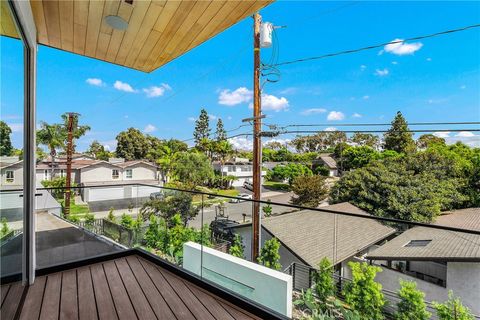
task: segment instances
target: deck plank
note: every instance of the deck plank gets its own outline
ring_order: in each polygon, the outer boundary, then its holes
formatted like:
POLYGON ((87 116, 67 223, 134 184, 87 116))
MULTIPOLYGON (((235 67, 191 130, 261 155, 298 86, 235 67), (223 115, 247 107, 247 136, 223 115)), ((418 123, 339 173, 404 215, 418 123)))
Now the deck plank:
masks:
POLYGON ((203 305, 191 291, 187 287, 183 280, 179 278, 171 273, 161 268, 157 267, 157 270, 163 275, 166 280, 170 285, 182 299, 185 304, 194 315, 198 319, 215 319, 213 316, 203 305))
POLYGON ((126 258, 116 259, 115 261, 118 271, 122 279, 126 289, 134 308, 139 319, 155 319, 156 317, 147 299, 135 277, 125 259, 126 258))
POLYGON ((156 288, 152 281, 143 268, 136 256, 130 256, 126 258, 129 265, 131 269, 143 291, 158 319, 176 319, 173 313, 158 290, 156 288))
POLYGON ((102 264, 97 264, 90 267, 95 296, 96 304, 98 311, 98 316, 100 320, 118 319, 114 303, 110 292, 109 287, 104 271, 102 264))
POLYGON ((157 271, 156 266, 142 258, 138 258, 147 273, 155 285, 157 289, 162 295, 176 317, 178 319, 192 319, 196 319, 186 306, 182 300, 176 293, 161 274, 157 271))
POLYGON ((221 303, 213 297, 206 293, 200 290, 194 285, 189 285, 187 286, 190 290, 205 307, 208 307, 209 312, 217 319, 234 320, 230 313, 226 311, 226 309, 222 307, 221 303))
POLYGON ((34 284, 29 287, 28 291, 20 316, 20 320, 27 320, 38 319, 40 314, 46 282, 47 276, 36 277, 34 284))
POLYGON ((103 265, 112 296, 114 301, 117 312, 118 318, 128 320, 137 319, 137 315, 136 315, 133 307, 117 269, 114 261, 107 261, 103 265))
POLYGON ((77 278, 77 274, 76 269, 72 270, 68 270, 62 273, 62 284, 61 295, 60 310, 60 314, 59 318, 67 320, 78 320, 78 301, 77 278))
POLYGON ((98 320, 97 309, 95 299, 95 295, 93 287, 92 277, 89 266, 77 269, 78 296, 79 320, 98 320))
POLYGON ((40 316, 40 320, 58 319, 59 315, 60 299, 62 277, 62 273, 56 273, 47 276, 46 285, 44 294, 44 298, 42 304, 40 316))
POLYGON ((1 299, 0 306, 4 304, 3 303, 11 286, 10 284, 5 284, 7 285, 2 285, 1 288, 1 299))
POLYGON ((20 282, 16 282, 18 283, 12 284, 4 301, 0 310, 0 318, 3 320, 7 320, 14 319, 21 300, 22 295, 25 289, 20 282))

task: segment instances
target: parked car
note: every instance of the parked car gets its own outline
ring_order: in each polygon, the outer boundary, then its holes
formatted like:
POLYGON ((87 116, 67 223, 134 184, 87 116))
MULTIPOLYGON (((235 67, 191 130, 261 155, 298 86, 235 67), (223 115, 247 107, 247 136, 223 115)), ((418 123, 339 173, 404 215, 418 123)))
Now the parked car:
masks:
POLYGON ((242 193, 244 194, 238 194, 237 198, 233 199, 230 200, 230 203, 238 203, 243 202, 249 199, 251 199, 253 198, 251 194, 242 193))
POLYGON ((156 199, 160 200, 164 199, 165 196, 163 192, 153 192, 155 193, 151 193, 149 197, 150 197, 151 200, 155 200, 156 199))
POLYGON ((252 182, 248 181, 245 181, 243 185, 244 188, 248 190, 253 191, 253 186, 252 182))

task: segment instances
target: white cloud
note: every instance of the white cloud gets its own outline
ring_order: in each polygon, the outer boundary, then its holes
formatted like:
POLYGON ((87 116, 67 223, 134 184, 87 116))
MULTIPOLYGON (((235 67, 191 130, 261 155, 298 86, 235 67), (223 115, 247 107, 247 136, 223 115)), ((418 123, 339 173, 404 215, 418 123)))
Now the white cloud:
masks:
POLYGON ((143 132, 147 133, 151 133, 157 130, 157 129, 154 125, 150 124, 149 124, 144 128, 143 132))
POLYGON ((96 78, 88 78, 87 80, 86 78, 86 83, 87 83, 91 85, 101 87, 106 85, 106 84, 102 79, 96 78))
POLYGON ((218 118, 217 116, 212 114, 208 114, 210 120, 214 120, 218 118))
POLYGON ((335 131, 339 130, 338 129, 334 127, 328 127, 323 130, 329 132, 335 131))
POLYGON ((362 97, 364 100, 367 100, 371 97, 369 95, 365 95, 362 97))
POLYGON ((328 114, 327 119, 327 120, 331 121, 335 121, 342 120, 346 117, 345 116, 342 112, 336 111, 332 111, 328 114))
POLYGON ((466 85, 461 85, 460 88, 461 89, 463 90, 466 89, 466 85))
POLYGON ((233 119, 232 116, 228 116, 227 118, 228 120, 232 120, 233 119))
POLYGON ((433 60, 429 57, 425 59, 427 60, 426 61, 430 62, 431 61, 433 60))
POLYGON ((130 84, 122 82, 122 81, 117 80, 116 82, 115 80, 114 87, 115 89, 126 92, 132 92, 130 93, 137 92, 130 84))
POLYGON ((124 118, 127 119, 130 117, 128 115, 124 115, 124 118))
POLYGON ((454 136, 459 137, 473 137, 476 135, 471 132, 467 131, 463 131, 459 132, 454 136))
POLYGON ((270 110, 278 112, 280 111, 284 111, 288 110, 289 104, 288 100, 284 97, 279 98, 273 95, 263 94, 262 95, 262 109, 266 110, 270 110))
POLYGON ((218 99, 218 103, 222 105, 232 106, 237 105, 242 103, 246 103, 252 100, 253 96, 253 91, 249 90, 245 87, 240 87, 233 91, 226 89, 221 91, 218 99))
POLYGON ((192 122, 196 121, 196 118, 194 117, 188 117, 187 120, 192 122))
POLYGON ((360 67, 361 71, 363 71, 368 67, 365 65, 361 65, 360 67))
POLYGON ((283 95, 293 94, 297 92, 298 90, 297 88, 293 87, 289 87, 285 89, 284 89, 278 92, 283 95))
POLYGON ((399 63, 396 61, 392 61, 393 66, 394 65, 397 65, 399 63))
POLYGON ((323 108, 311 108, 309 109, 304 110, 300 113, 303 115, 309 115, 323 113, 327 112, 327 109, 323 108))
POLYGON ((291 142, 291 139, 279 139, 273 138, 271 139, 266 141, 262 141, 262 145, 265 145, 271 142, 277 142, 285 146, 286 145, 291 142))
POLYGON ((116 149, 117 142, 114 138, 114 140, 101 141, 100 143, 104 146, 106 150, 111 151, 116 149))
POLYGON ((441 138, 448 138, 450 133, 451 132, 434 132, 433 135, 434 135, 441 138))
POLYGON ((227 140, 232 144, 232 145, 234 149, 243 150, 252 150, 253 148, 253 141, 244 137, 235 137, 227 140))
POLYGON ((2 115, 2 119, 5 120, 17 120, 22 118, 22 116, 15 114, 9 114, 5 115, 2 115))
POLYGON ((407 43, 405 42, 401 39, 396 39, 390 42, 396 42, 388 44, 384 47, 384 51, 390 53, 397 55, 407 55, 412 54, 422 48, 423 44, 419 42, 413 43, 407 43))
POLYGON ((358 113, 354 113, 352 116, 352 117, 357 118, 361 118, 362 116, 362 115, 358 113))
POLYGON ((7 124, 14 133, 21 132, 23 131, 23 123, 7 123, 7 124))
POLYGON ((163 83, 159 86, 152 86, 148 88, 144 88, 143 91, 144 92, 146 93, 146 96, 150 98, 163 96, 166 90, 171 90, 171 87, 167 84, 163 83))
POLYGON ((384 70, 378 69, 376 69, 375 74, 375 75, 380 76, 385 76, 389 74, 389 70, 386 68, 382 69, 384 70))

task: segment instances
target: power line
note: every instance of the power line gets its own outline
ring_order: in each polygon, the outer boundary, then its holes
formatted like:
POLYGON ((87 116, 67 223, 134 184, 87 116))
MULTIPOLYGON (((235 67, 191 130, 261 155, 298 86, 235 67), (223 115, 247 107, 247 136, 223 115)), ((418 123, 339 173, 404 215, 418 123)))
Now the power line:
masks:
POLYGON ((420 36, 413 37, 402 40, 387 42, 379 44, 373 45, 368 46, 355 49, 341 51, 312 57, 304 58, 288 61, 278 63, 272 66, 279 66, 292 64, 302 62, 321 59, 331 57, 348 54, 361 52, 362 51, 370 50, 382 47, 393 44, 402 43, 409 41, 414 41, 428 38, 432 38, 438 36, 464 31, 471 29, 480 27, 480 24, 476 24, 454 29, 448 30, 420 36))
MULTIPOLYGON (((295 127, 329 127, 333 126, 338 127, 344 127, 367 126, 391 126, 391 123, 345 123, 341 124, 323 123, 318 124, 290 124, 282 126, 283 125, 264 124, 270 127, 284 128, 295 127)), ((471 122, 418 122, 408 123, 409 126, 421 126, 442 125, 475 125, 480 124, 480 122, 469 121, 471 122)))
MULTIPOLYGON (((236 131, 242 128, 243 127, 250 126, 253 124, 243 124, 235 128, 224 131, 227 133, 231 132, 236 131)), ((186 142, 194 140, 196 138, 191 138, 187 139, 181 141, 183 142, 186 142)), ((227 137, 228 140, 231 137, 227 137)))
MULTIPOLYGON (((321 132, 330 133, 338 132, 349 133, 354 133, 358 132, 363 133, 376 133, 399 132, 405 132, 402 130, 391 130, 393 131, 387 130, 334 130, 330 131, 308 130, 295 130, 293 131, 281 131, 281 134, 285 134, 287 133, 291 134, 300 133, 317 133, 321 132)), ((480 132, 480 129, 427 129, 422 130, 408 130, 408 132, 415 133, 419 133, 440 132, 461 132, 465 131, 474 132, 480 132)))

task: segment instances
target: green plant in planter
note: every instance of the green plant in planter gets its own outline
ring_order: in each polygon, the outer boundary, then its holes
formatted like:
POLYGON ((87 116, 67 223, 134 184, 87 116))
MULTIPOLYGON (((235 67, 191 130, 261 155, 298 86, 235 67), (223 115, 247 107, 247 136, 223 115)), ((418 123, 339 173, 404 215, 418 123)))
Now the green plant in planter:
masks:
POLYGON ((436 311, 438 319, 443 320, 473 320, 475 319, 468 308, 464 306, 459 298, 454 296, 452 291, 450 290, 448 295, 448 299, 446 302, 442 303, 433 302, 433 305, 436 311))
POLYGON ((401 287, 398 292, 398 296, 402 299, 397 303, 397 311, 395 315, 395 320, 425 320, 430 319, 431 314, 426 310, 426 304, 424 300, 425 295, 426 294, 417 289, 417 284, 413 281, 406 281, 400 280, 401 287))

